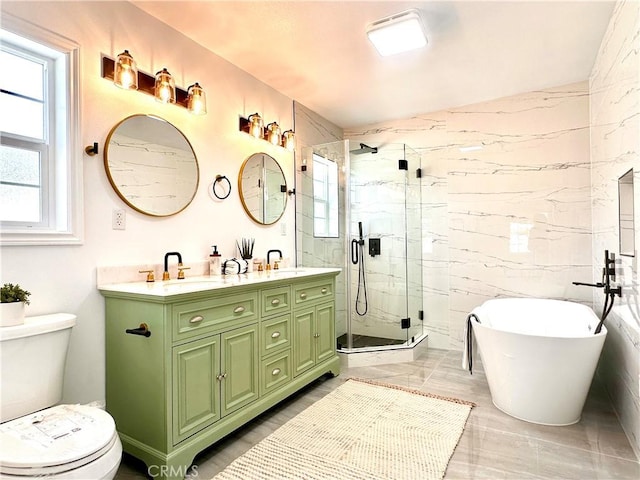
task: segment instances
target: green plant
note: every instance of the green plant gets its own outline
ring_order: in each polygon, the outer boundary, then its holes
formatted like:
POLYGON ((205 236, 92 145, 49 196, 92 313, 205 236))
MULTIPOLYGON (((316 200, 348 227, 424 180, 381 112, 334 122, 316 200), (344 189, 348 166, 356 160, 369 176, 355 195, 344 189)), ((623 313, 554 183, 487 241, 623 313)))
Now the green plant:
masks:
POLYGON ((26 304, 30 303, 28 298, 31 294, 30 292, 23 289, 17 284, 5 283, 0 289, 0 303, 6 303, 23 302, 26 304))

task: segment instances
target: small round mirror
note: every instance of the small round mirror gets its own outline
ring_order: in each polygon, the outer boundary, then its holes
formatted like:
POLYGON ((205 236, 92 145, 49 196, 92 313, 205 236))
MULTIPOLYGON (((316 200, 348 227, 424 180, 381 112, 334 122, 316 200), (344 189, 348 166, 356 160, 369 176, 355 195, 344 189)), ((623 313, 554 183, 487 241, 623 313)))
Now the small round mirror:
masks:
POLYGON ((196 156, 191 145, 183 133, 170 123, 156 116, 139 114, 125 118, 112 129, 107 139, 104 155, 104 162, 107 175, 112 186, 121 199, 132 208, 142 213, 153 216, 169 216, 178 213, 186 208, 194 198, 199 180, 199 171, 196 156))
POLYGON ((241 168, 239 178, 239 191, 243 207, 249 216, 257 223, 267 225, 277 222, 283 214, 286 206, 287 196, 286 181, 281 167, 274 158, 265 153, 256 153, 247 158, 241 168))

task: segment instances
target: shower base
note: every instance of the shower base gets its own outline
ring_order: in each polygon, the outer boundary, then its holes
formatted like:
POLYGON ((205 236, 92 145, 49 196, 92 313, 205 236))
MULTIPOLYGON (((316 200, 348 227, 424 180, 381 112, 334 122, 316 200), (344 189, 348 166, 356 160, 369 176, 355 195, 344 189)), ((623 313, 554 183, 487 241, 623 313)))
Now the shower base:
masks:
MULTIPOLYGON (((353 335, 352 342, 353 348, 374 347, 397 345, 405 344, 403 340, 383 338, 381 337, 375 337, 364 335, 353 335)), ((337 338, 338 350, 346 349, 348 344, 347 339, 348 335, 344 334, 337 338)))
MULTIPOLYGON (((337 353, 341 360, 341 365, 346 368, 353 367, 369 366, 409 362, 417 360, 420 354, 426 350, 427 344, 428 334, 424 333, 421 337, 416 338, 414 342, 408 345, 404 342, 393 345, 386 345, 378 346, 372 345, 349 349, 345 348, 338 349, 337 353)), ((366 337, 360 342, 375 341, 376 337, 366 337)), ((340 339, 345 336, 338 337, 338 344, 340 344, 340 339)), ((356 339, 354 335, 354 346, 356 339)), ((346 343, 346 336, 343 341, 346 343)), ((388 342, 388 339, 381 339, 388 342)))

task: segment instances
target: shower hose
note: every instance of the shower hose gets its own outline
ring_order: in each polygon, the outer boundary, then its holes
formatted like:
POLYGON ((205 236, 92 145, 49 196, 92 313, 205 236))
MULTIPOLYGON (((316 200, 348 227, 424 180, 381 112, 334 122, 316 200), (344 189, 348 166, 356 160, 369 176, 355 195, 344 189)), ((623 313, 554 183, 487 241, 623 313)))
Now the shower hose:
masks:
POLYGON ((352 239, 352 263, 358 265, 358 282, 355 305, 356 313, 360 316, 364 316, 368 310, 368 303, 366 285, 364 259, 364 255, 363 251, 365 243, 361 236, 360 240, 352 239), (363 298, 361 301, 361 295, 362 294, 363 298))

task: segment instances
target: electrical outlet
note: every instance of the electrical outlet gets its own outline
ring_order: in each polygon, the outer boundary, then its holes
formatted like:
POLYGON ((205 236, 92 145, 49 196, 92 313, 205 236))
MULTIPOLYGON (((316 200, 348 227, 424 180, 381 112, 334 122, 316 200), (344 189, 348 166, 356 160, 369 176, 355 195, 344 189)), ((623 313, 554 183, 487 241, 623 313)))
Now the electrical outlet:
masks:
POLYGON ((112 229, 117 230, 126 230, 126 217, 125 210, 121 209, 114 209, 112 216, 112 229))

